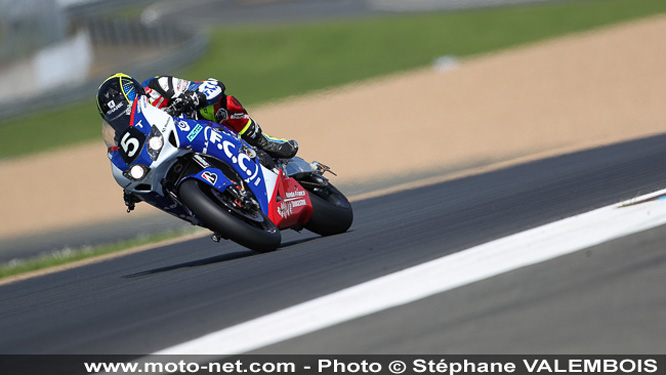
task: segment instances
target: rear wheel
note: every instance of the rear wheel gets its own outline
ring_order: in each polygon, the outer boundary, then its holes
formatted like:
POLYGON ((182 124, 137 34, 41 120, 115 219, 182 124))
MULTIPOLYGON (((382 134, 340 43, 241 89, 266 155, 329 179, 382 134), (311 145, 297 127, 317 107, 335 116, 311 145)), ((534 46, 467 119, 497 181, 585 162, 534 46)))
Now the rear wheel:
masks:
POLYGON ((312 176, 315 178, 301 181, 302 186, 310 192, 310 198, 313 208, 313 213, 311 219, 303 226, 307 229, 313 232, 324 236, 342 233, 349 229, 353 221, 353 211, 350 203, 343 193, 341 192, 326 180, 318 176, 312 176))
MULTIPOLYGON (((258 252, 265 252, 272 251, 278 248, 281 242, 281 235, 277 227, 266 216, 261 210, 258 203, 250 204, 241 204, 238 198, 228 191, 220 192, 209 185, 194 179, 189 179, 182 182, 179 188, 180 199, 206 227, 226 238, 258 252)), ((226 190, 234 189, 233 185, 226 190)))

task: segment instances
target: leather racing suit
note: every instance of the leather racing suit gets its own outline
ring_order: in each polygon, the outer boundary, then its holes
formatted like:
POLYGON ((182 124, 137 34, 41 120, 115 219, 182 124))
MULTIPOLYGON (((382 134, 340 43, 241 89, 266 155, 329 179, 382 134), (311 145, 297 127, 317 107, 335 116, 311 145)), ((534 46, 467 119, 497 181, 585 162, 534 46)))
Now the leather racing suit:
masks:
POLYGON ((170 76, 157 76, 147 80, 142 83, 151 104, 156 107, 167 110, 172 115, 184 114, 215 122, 235 131, 248 143, 263 150, 275 158, 292 158, 298 151, 297 141, 273 138, 264 133, 256 121, 251 118, 247 111, 235 97, 225 93, 226 88, 224 84, 218 80, 211 78, 204 81, 190 81, 170 76))

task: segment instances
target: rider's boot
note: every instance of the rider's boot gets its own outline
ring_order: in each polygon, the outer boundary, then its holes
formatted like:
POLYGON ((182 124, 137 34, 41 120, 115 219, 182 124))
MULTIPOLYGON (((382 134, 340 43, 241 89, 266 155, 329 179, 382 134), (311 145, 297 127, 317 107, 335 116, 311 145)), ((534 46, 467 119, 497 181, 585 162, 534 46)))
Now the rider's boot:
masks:
POLYGON ((273 138, 262 132, 261 128, 259 126, 253 119, 249 118, 249 122, 240 133, 241 137, 250 144, 263 150, 271 156, 275 158, 289 159, 295 156, 298 150, 298 143, 294 140, 290 140, 273 138))

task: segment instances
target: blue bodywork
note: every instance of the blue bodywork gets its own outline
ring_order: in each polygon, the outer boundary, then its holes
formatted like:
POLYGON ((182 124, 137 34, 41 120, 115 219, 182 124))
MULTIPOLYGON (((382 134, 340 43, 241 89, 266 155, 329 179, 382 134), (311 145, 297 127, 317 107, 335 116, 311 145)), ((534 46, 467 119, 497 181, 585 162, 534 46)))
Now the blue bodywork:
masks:
MULTIPOLYGON (((209 121, 180 118, 172 118, 162 115, 152 116, 165 123, 151 123, 145 115, 158 109, 141 102, 135 109, 131 127, 118 136, 118 149, 108 151, 110 160, 120 171, 126 172, 133 166, 139 164, 149 168, 148 175, 142 180, 162 182, 168 172, 161 166, 166 165, 170 167, 177 157, 188 153, 209 155, 232 167, 244 180, 255 196, 263 212, 268 215, 269 198, 266 189, 264 175, 258 159, 250 146, 233 131, 209 121), (170 148, 171 155, 163 159, 160 154, 151 156, 148 145, 150 136, 161 135, 164 145, 160 152, 164 153, 166 148, 170 148), (174 148, 169 138, 176 136, 178 148, 174 148), (148 176, 152 173, 160 173, 164 176, 148 176), (141 151, 133 149, 135 143, 141 151), (171 120, 175 126, 170 126, 171 120), (141 136, 137 130, 146 136, 141 136)), ((148 190, 134 192, 145 201, 165 211, 180 217, 188 216, 180 206, 163 191, 157 191, 154 182, 148 190)), ((222 192, 229 186, 233 184, 220 169, 203 161, 202 170, 184 177, 178 183, 190 178, 199 180, 222 192)))

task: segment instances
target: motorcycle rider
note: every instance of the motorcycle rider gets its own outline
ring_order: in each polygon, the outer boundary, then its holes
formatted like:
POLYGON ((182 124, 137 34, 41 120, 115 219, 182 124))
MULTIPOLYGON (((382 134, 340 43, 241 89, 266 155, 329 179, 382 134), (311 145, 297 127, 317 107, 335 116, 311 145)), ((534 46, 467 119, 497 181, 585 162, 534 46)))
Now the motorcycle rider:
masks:
MULTIPOLYGON (((224 94, 224 86, 216 81, 193 82, 168 78, 167 82, 177 82, 179 86, 172 99, 156 100, 150 104, 157 107, 166 108, 166 112, 173 116, 177 112, 197 109, 201 115, 215 111, 217 122, 234 130, 240 129, 241 137, 249 143, 266 151, 269 155, 279 158, 291 158, 297 151, 297 145, 295 141, 281 141, 266 137, 256 123, 250 118, 237 100, 224 94), (162 105, 165 101, 174 102, 171 106, 166 107, 162 105), (206 93, 213 95, 210 102, 206 93), (196 90, 185 90, 192 87, 196 90)), ((119 73, 109 77, 99 86, 96 98, 96 103, 100 114, 104 121, 103 128, 103 135, 109 151, 109 157, 113 164, 118 155, 118 146, 122 144, 119 137, 130 125, 133 114, 133 106, 140 96, 146 96, 149 102, 151 98, 147 93, 158 90, 150 87, 146 89, 140 82, 126 74, 119 73)), ((124 199, 129 211, 133 210, 135 204, 141 200, 124 191, 124 199)), ((169 95, 169 90, 164 90, 165 94, 169 95)))
POLYGON ((157 76, 144 81, 142 84, 151 104, 156 107, 164 109, 172 116, 183 114, 187 116, 212 121, 234 130, 248 143, 265 151, 273 157, 288 159, 294 157, 298 150, 297 141, 273 138, 264 133, 256 121, 250 117, 247 111, 235 97, 225 93, 226 88, 224 84, 218 80, 211 78, 205 81, 191 81, 171 76, 157 76))
POLYGON ((155 77, 147 80, 142 84, 131 76, 121 73, 109 77, 99 86, 97 96, 97 105, 100 113, 107 122, 114 127, 113 120, 108 116, 115 117, 121 113, 120 106, 124 110, 134 99, 136 95, 146 95, 153 106, 163 109, 172 116, 178 116, 184 114, 211 121, 229 128, 237 132, 248 143, 261 149, 274 158, 292 158, 298 152, 298 145, 296 141, 273 138, 264 133, 255 120, 250 117, 245 109, 235 97, 225 94, 225 87, 223 83, 212 78, 206 81, 189 81, 169 76, 155 77))

